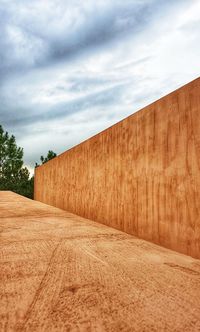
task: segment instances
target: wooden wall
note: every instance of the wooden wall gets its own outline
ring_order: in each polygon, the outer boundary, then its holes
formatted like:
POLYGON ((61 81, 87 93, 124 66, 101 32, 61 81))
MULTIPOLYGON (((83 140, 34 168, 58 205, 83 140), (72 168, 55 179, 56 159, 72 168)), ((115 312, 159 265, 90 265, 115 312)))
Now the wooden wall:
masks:
POLYGON ((84 217, 91 219, 172 249, 200 259, 200 77, 192 82, 164 97, 95 136, 67 151, 56 158, 36 169, 35 176, 35 199, 42 202, 64 209, 84 217))

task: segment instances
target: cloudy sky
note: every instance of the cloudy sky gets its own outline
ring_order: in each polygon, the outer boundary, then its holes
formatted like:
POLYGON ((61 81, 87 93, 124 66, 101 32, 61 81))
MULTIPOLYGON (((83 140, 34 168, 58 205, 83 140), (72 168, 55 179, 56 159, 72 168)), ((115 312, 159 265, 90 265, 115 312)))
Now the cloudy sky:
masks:
POLYGON ((199 76, 200 68, 200 0, 55 0, 0 0, 0 122, 9 133, 15 134, 18 144, 24 148, 24 161, 31 170, 41 154, 46 154, 49 149, 60 153, 133 113, 144 106, 199 76))

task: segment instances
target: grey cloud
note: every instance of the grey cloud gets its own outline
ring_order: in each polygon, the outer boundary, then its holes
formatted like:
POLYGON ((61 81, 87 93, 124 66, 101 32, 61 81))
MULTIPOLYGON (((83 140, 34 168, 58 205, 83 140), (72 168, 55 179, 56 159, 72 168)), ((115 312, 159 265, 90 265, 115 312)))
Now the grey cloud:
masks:
MULTIPOLYGON (((70 80, 70 86, 69 90, 75 92, 87 91, 96 88, 104 86, 103 87, 111 85, 113 86, 113 78, 106 78, 100 77, 102 78, 88 77, 75 77, 70 80)), ((116 85, 116 81, 120 82, 121 80, 119 79, 114 81, 116 85)))
POLYGON ((164 3, 164 1, 152 0, 150 1, 105 1, 103 6, 97 3, 94 7, 94 1, 91 8, 76 1, 72 4, 72 9, 77 12, 73 21, 70 20, 69 9, 65 1, 56 1, 54 6, 50 7, 49 13, 50 17, 46 17, 45 13, 39 11, 39 7, 32 6, 23 1, 14 1, 7 4, 4 1, 0 6, 0 17, 3 17, 0 24, 1 33, 0 42, 0 59, 1 57, 0 71, 2 75, 11 75, 11 72, 23 70, 36 67, 45 66, 63 60, 71 59, 87 50, 94 49, 94 50, 127 34, 134 33, 135 35, 151 21, 153 15, 154 9, 164 3), (62 15, 67 18, 60 23, 59 17, 56 17, 57 10, 56 5, 60 6, 61 8, 57 15, 62 15), (15 14, 18 10, 18 15, 15 14))
MULTIPOLYGON (((30 124, 34 125, 38 122, 46 122, 65 117, 68 115, 87 110, 87 109, 95 106, 96 107, 100 105, 102 108, 107 107, 112 104, 112 105, 118 102, 125 86, 124 84, 119 84, 105 90, 87 95, 65 103, 61 103, 53 107, 49 110, 45 109, 45 107, 42 108, 35 114, 34 110, 29 109, 29 113, 27 117, 25 112, 20 112, 22 116, 17 116, 12 119, 6 115, 4 119, 4 123, 7 127, 12 126, 18 126, 22 127, 30 124)), ((36 108, 41 107, 40 105, 36 108)))

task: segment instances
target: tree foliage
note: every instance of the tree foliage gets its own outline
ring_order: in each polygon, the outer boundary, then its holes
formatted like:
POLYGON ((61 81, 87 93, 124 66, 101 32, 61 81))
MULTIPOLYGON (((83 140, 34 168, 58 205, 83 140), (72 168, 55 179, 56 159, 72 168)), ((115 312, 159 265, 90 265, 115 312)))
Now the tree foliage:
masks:
POLYGON ((8 132, 4 132, 3 128, 0 124, 0 190, 9 190, 31 198, 33 197, 33 178, 30 179, 30 174, 27 168, 23 166, 23 149, 17 146, 15 138, 13 135, 9 136, 8 132))
MULTIPOLYGON (((0 124, 0 190, 7 190, 15 192, 29 198, 33 198, 34 188, 34 177, 30 177, 30 173, 27 167, 24 166, 23 157, 23 149, 17 146, 15 137, 13 135, 9 136, 8 132, 4 132, 3 128, 0 124)), ((51 150, 49 150, 46 157, 42 156, 40 158, 41 163, 43 164, 57 156, 56 153, 51 150)), ((35 167, 39 166, 36 162, 35 167)))
MULTIPOLYGON (((46 157, 42 156, 40 158, 41 164, 43 164, 56 157, 57 155, 56 153, 51 150, 49 150, 46 157)), ((36 167, 40 166, 40 165, 36 163, 35 166, 36 167)))

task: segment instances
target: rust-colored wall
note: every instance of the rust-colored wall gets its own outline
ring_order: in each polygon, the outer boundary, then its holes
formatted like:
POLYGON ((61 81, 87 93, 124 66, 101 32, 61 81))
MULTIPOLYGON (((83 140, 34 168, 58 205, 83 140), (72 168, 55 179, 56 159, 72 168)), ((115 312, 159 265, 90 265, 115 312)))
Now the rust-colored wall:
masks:
POLYGON ((200 258, 200 78, 194 81, 157 101, 97 135, 62 154, 56 158, 36 169, 35 184, 35 199, 61 208, 82 216, 111 226, 142 238, 195 257, 200 258))

